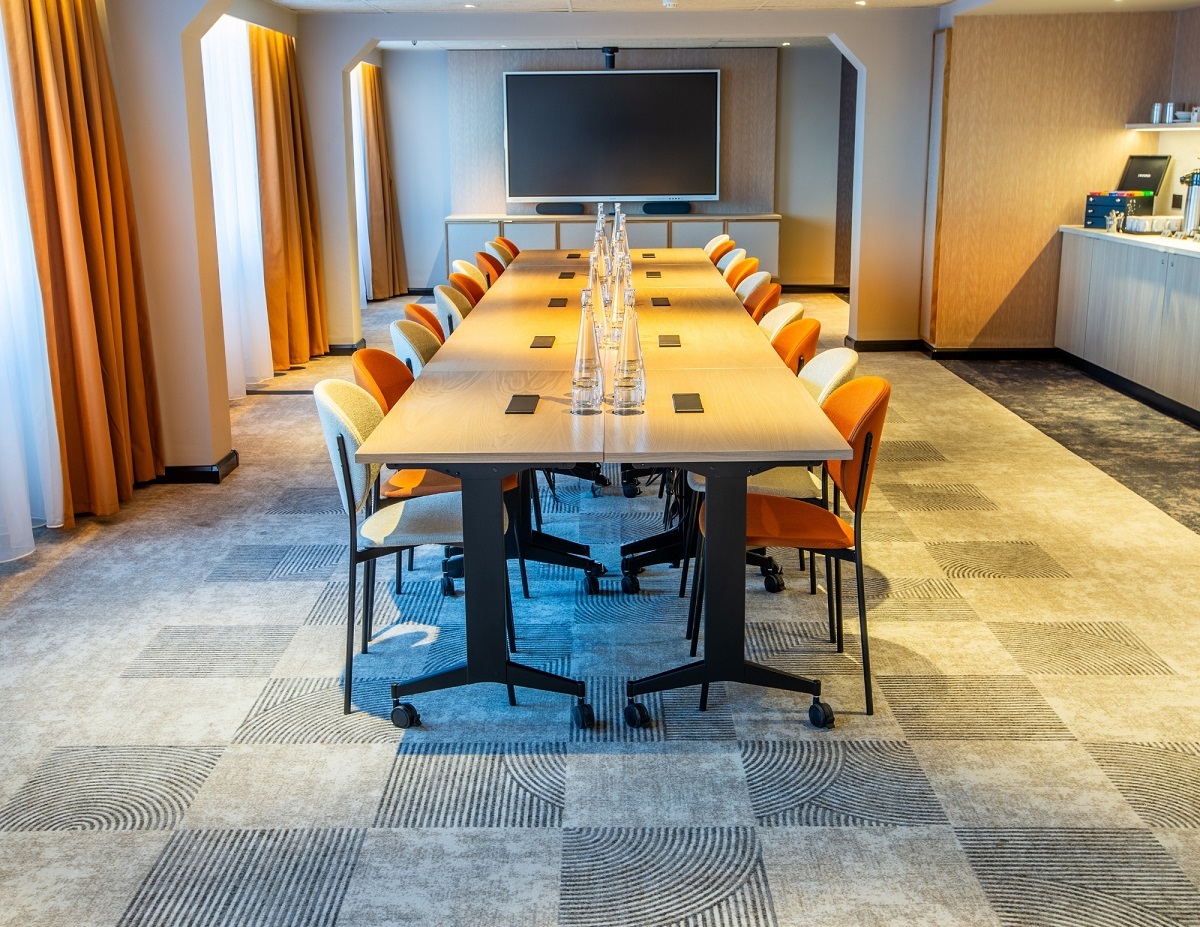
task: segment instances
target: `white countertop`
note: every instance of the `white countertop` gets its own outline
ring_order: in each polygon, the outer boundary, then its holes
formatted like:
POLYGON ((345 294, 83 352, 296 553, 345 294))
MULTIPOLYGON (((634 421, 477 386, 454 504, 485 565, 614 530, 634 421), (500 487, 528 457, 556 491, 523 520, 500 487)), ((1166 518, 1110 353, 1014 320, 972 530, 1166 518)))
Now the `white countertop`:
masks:
MULTIPOLYGON (((581 214, 522 214, 518 215, 504 214, 452 214, 445 217, 446 223, 464 223, 502 221, 511 223, 530 222, 595 222, 595 211, 581 214)), ((646 221, 669 221, 673 222, 688 221, 781 221, 781 216, 777 214, 690 213, 675 215, 671 214, 647 215, 639 213, 626 213, 627 221, 639 222, 646 221)))
POLYGON ((1060 231, 1138 247, 1148 248, 1156 251, 1200 256, 1200 242, 1163 237, 1157 234, 1141 235, 1124 233, 1116 234, 1094 229, 1086 229, 1081 226, 1061 226, 1060 231))

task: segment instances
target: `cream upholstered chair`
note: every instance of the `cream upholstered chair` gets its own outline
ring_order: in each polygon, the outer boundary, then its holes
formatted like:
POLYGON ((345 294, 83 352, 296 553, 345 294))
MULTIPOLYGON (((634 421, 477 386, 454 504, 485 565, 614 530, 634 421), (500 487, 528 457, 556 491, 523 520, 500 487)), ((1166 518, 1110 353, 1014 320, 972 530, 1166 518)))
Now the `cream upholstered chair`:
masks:
POLYGON ((423 325, 405 319, 392 321, 390 329, 394 352, 410 369, 415 376, 419 375, 427 363, 433 358, 440 346, 435 336, 423 325))
POLYGON ((741 302, 745 305, 749 297, 761 286, 771 281, 771 274, 767 271, 757 271, 747 276, 735 289, 735 294, 741 302))
POLYGON ((785 325, 804 317, 804 309, 801 303, 790 302, 781 304, 771 311, 758 323, 761 330, 768 340, 772 340, 775 336, 785 325))
POLYGON ((485 291, 489 288, 490 284, 487 277, 476 265, 465 260, 460 260, 452 261, 452 268, 453 272, 465 274, 473 279, 485 291))
POLYGON ((513 256, 507 248, 495 241, 485 243, 484 250, 500 261, 506 267, 512 262, 513 256))
POLYGON ((703 247, 706 255, 711 256, 716 247, 724 242, 732 240, 728 234, 720 234, 709 240, 703 247))
MULTIPOLYGON (((376 464, 359 464, 353 459, 360 446, 381 422, 384 414, 376 400, 363 388, 342 379, 327 379, 314 386, 314 397, 344 511, 348 517, 350 560, 344 679, 344 713, 351 713, 358 567, 363 564, 362 650, 367 653, 374 607, 375 566, 379 558, 401 553, 404 549, 425 545, 462 546, 461 493, 444 493, 378 507, 377 489, 380 467, 376 464)), ((392 719, 403 728, 420 722, 415 711, 402 711, 392 719)), ((444 572, 443 583, 454 584, 444 572)))
POLYGON ((852 349, 844 347, 838 347, 819 353, 802 367, 799 374, 799 380, 812 394, 818 405, 822 405, 832 392, 856 376, 859 358, 857 352, 852 349))
POLYGON ((747 257, 747 253, 745 249, 741 248, 735 248, 728 252, 718 260, 716 265, 723 275, 730 265, 747 257))
POLYGON ((709 258, 715 266, 729 253, 733 251, 737 246, 735 241, 730 238, 715 245, 708 253, 709 258))
POLYGON ((448 336, 461 325, 463 320, 470 312, 473 307, 465 296, 452 287, 445 285, 436 285, 434 289, 435 306, 439 320, 448 336))

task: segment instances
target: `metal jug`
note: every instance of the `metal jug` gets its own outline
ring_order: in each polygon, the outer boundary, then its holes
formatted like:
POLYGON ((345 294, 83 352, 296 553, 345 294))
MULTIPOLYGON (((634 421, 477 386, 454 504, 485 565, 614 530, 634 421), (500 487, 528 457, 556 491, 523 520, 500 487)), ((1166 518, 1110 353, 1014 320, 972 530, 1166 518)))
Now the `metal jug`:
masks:
POLYGON ((1200 227, 1200 167, 1182 176, 1179 181, 1188 187, 1185 204, 1182 225, 1182 235, 1186 236, 1200 227))

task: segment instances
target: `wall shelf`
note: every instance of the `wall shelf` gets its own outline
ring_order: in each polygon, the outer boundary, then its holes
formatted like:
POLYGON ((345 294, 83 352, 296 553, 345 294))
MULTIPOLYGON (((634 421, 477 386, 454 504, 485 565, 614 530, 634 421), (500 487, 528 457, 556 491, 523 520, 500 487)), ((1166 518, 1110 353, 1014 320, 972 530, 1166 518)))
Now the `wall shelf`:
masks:
POLYGON ((1184 122, 1186 123, 1173 123, 1169 124, 1161 123, 1157 124, 1153 123, 1129 123, 1124 126, 1127 130, 1147 132, 1157 132, 1200 131, 1200 123, 1184 122))

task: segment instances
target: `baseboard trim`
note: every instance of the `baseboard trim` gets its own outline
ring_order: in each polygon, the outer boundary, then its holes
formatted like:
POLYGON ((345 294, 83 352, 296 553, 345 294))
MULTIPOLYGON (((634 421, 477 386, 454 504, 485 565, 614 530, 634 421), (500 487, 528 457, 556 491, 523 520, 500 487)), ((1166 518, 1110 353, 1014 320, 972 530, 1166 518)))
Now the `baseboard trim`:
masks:
POLYGON ((215 464, 204 466, 167 466, 165 474, 157 478, 156 482, 168 484, 218 484, 235 470, 240 462, 237 450, 232 450, 215 464))
POLYGON ((410 288, 406 295, 429 296, 433 296, 433 287, 428 288, 410 288))
POLYGON ((347 356, 351 355, 356 351, 366 346, 365 338, 360 338, 358 342, 353 344, 330 344, 328 354, 335 356, 347 356))
POLYGON ((937 348, 923 342, 923 350, 934 360, 1049 360, 1066 361, 1067 354, 1057 347, 1033 348, 1009 348, 949 349, 937 348))
POLYGON ((1196 428, 1200 428, 1200 410, 1194 409, 1124 377, 1116 374, 1082 358, 1060 350, 1059 352, 1063 360, 1096 381, 1144 404, 1162 413, 1196 428))
POLYGON ((844 345, 860 353, 875 352, 899 352, 922 351, 926 349, 924 343, 918 339, 906 340, 860 340, 846 336, 844 345))
POLYGON ((848 296, 850 290, 849 286, 827 285, 816 285, 788 284, 786 285, 781 285, 782 292, 792 294, 806 294, 825 293, 848 296))

